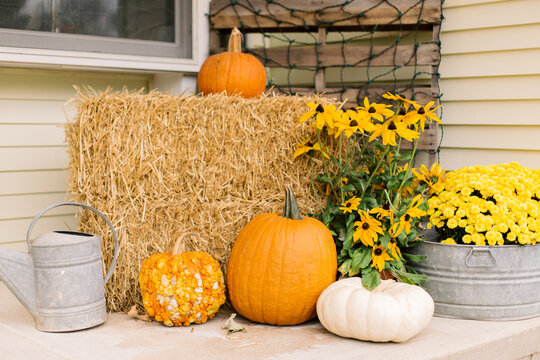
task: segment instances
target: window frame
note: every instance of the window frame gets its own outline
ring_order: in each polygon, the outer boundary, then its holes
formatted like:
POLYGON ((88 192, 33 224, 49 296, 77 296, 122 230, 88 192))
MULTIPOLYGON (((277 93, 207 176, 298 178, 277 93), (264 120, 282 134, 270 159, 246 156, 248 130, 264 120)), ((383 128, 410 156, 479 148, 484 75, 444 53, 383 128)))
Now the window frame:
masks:
MULTIPOLYGON (((91 70, 138 71, 160 72, 165 71, 198 72, 208 50, 201 44, 201 40, 208 37, 208 22, 205 15, 209 9, 209 0, 192 0, 192 24, 191 39, 192 45, 191 58, 181 58, 105 53, 89 52, 70 50, 60 50, 19 47, 0 46, 0 66, 10 66, 91 70)), ((0 35, 14 31, 20 32, 22 30, 0 29, 0 35)))

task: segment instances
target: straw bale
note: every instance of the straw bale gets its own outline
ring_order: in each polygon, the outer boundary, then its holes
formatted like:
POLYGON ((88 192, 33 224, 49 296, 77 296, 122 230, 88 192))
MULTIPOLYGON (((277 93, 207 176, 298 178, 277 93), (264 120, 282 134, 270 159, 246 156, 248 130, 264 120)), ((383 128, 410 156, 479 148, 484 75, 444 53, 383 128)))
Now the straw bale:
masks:
MULTIPOLYGON (((157 92, 96 92, 91 89, 80 90, 73 101, 77 109, 77 116, 67 122, 66 131, 70 161, 69 183, 73 200, 85 203, 103 212, 113 223, 120 239, 120 254, 112 277, 107 286, 107 305, 110 310, 126 312, 135 304, 142 308, 138 285, 138 274, 142 262, 152 254, 169 251, 178 237, 185 232, 196 232, 200 238, 188 237, 183 246, 184 251, 199 250, 207 251, 219 261, 224 271, 234 241, 241 228, 256 215, 269 212, 281 213, 284 199, 283 185, 292 183, 302 213, 318 212, 319 188, 315 193, 310 183, 312 171, 308 159, 292 159, 296 144, 306 138, 309 125, 297 123, 300 115, 308 109, 305 105, 309 101, 325 104, 328 100, 320 97, 277 96, 266 94, 258 98, 248 99, 220 94, 206 96, 184 95, 178 96, 157 92)), ((92 213, 84 212, 80 222, 80 230, 102 235, 105 264, 111 263, 115 243, 106 224, 92 213)), ((319 168, 320 164, 315 162, 314 167, 319 168)))

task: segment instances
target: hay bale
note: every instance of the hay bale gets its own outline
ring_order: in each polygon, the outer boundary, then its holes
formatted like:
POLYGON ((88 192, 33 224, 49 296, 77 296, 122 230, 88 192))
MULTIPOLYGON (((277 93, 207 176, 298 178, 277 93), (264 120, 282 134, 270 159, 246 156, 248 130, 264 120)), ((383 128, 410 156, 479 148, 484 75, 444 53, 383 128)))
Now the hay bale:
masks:
MULTIPOLYGON (((311 169, 308 159, 292 161, 295 145, 308 135, 308 125, 296 122, 300 115, 308 109, 305 104, 310 101, 326 104, 328 100, 316 97, 276 96, 265 95, 259 98, 247 99, 237 96, 211 95, 203 97, 191 95, 176 96, 157 92, 96 93, 87 89, 79 92, 74 102, 77 108, 77 117, 67 123, 66 131, 70 160, 70 184, 73 200, 93 206, 108 216, 118 232, 120 243, 120 253, 115 271, 107 286, 107 305, 110 310, 127 312, 133 304, 142 305, 138 288, 138 274, 142 262, 152 254, 169 251, 177 238, 186 231, 198 233, 201 238, 184 244, 184 250, 206 250, 218 260, 225 269, 232 245, 241 228, 256 215, 268 212, 281 212, 284 199, 283 185, 289 183, 293 184, 302 212, 318 212, 317 199, 310 185, 311 169)), ((106 265, 112 260, 114 242, 106 224, 92 213, 84 212, 80 222, 80 230, 102 235, 106 265)))

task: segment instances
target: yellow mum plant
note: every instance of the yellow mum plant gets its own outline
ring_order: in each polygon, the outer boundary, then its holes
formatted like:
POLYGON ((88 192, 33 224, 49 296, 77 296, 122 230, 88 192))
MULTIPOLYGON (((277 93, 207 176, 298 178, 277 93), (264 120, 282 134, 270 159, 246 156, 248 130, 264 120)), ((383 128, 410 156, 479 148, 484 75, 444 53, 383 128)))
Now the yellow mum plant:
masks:
POLYGON ((429 198, 429 222, 428 227, 433 227, 439 234, 442 243, 457 244, 492 245, 519 244, 523 245, 540 243, 540 169, 533 170, 514 162, 508 164, 484 166, 465 167, 449 173, 445 176, 444 191, 429 198))
POLYGON ((317 187, 322 187, 328 197, 319 203, 321 212, 315 215, 332 231, 338 252, 338 267, 343 277, 360 276, 365 287, 371 290, 380 283, 381 274, 390 273, 401 281, 416 284, 426 279, 425 275, 419 275, 406 264, 411 261, 419 261, 423 257, 410 255, 401 251, 420 242, 419 220, 426 215, 427 206, 426 195, 441 191, 444 172, 436 163, 429 169, 423 166, 418 169, 412 167, 420 134, 426 127, 426 123, 440 122, 435 112, 438 108, 431 101, 424 106, 400 96, 388 93, 382 96, 388 100, 388 104, 370 102, 368 98, 364 99, 362 106, 348 109, 341 109, 335 105, 308 104, 309 110, 299 118, 299 122, 310 124, 311 135, 297 146, 293 158, 309 156, 311 164, 317 163, 324 169, 320 174, 312 174, 313 191, 318 194, 317 187), (402 145, 404 140, 414 143, 412 151, 403 151, 402 145))

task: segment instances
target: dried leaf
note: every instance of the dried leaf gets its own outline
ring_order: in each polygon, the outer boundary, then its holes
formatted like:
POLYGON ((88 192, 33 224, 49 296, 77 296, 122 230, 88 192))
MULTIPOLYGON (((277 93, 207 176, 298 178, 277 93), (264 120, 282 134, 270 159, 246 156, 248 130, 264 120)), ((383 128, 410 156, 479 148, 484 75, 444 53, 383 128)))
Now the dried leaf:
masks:
POLYGON ((223 329, 227 329, 227 335, 234 334, 232 333, 239 332, 247 332, 247 330, 242 326, 233 320, 236 316, 236 313, 232 313, 230 317, 226 320, 225 320, 223 325, 222 327, 223 329))
POLYGON ((130 318, 133 318, 139 320, 148 322, 152 322, 153 321, 151 317, 145 314, 140 314, 138 313, 136 305, 133 305, 127 314, 130 318))

